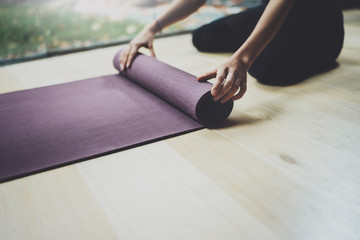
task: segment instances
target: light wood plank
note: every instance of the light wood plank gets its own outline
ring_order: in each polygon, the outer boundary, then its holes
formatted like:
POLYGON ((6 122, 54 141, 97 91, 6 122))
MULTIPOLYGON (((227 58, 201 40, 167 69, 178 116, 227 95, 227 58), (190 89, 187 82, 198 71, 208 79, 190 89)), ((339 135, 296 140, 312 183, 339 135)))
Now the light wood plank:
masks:
MULTIPOLYGON (((259 151, 249 148, 244 144, 214 131, 205 130, 189 135, 182 136, 177 139, 167 140, 179 153, 201 171, 212 179, 241 205, 266 226, 268 226, 282 239, 356 239, 359 235, 357 228, 360 218, 360 206, 358 186, 360 182, 354 171, 348 169, 347 174, 351 174, 355 179, 350 177, 337 182, 339 178, 332 178, 333 168, 326 168, 321 171, 317 164, 313 164, 314 170, 310 172, 304 170, 303 162, 298 158, 293 159, 291 153, 280 153, 275 160, 274 155, 270 150, 264 155, 259 151), (200 148, 204 149, 202 153, 195 150, 200 148)), ((258 138, 258 150, 268 144, 272 144, 266 139, 258 138)), ((309 160, 321 160, 322 156, 317 158, 309 160)), ((288 149, 288 145, 284 145, 284 149, 288 149)))
POLYGON ((181 158, 166 143, 155 143, 140 149, 129 150, 101 159, 101 166, 98 161, 90 161, 81 164, 82 172, 105 211, 118 231, 118 237, 128 239, 217 239, 221 238, 230 239, 238 239, 239 237, 247 239, 259 239, 256 237, 265 237, 271 239, 275 239, 274 235, 264 226, 260 225, 255 219, 240 207, 220 189, 213 185, 213 182, 202 175, 194 168, 181 158), (176 169, 182 172, 174 172, 176 169))
POLYGON ((24 86, 21 85, 19 81, 17 81, 16 77, 15 77, 5 68, 0 68, 0 77, 1 75, 0 81, 1 85, 0 90, 0 94, 24 89, 24 86))
POLYGON ((0 184, 0 227, 1 239, 109 239, 116 239, 113 229, 110 227, 109 220, 95 200, 91 192, 77 171, 74 166, 57 169, 56 171, 50 171, 32 176, 0 184))

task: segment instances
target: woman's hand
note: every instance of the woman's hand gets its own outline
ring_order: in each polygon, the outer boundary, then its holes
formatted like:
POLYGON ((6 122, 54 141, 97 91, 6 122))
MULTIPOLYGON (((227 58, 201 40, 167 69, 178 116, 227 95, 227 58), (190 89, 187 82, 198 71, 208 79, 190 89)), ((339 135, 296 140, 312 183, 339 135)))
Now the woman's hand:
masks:
POLYGON ((246 73, 255 59, 273 38, 283 23, 295 0, 270 0, 262 15, 250 36, 248 38, 234 54, 231 58, 220 65, 213 71, 198 77, 198 81, 205 81, 216 77, 216 81, 211 91, 215 101, 219 100, 223 103, 231 99, 234 101, 240 99, 246 91, 246 73))
POLYGON ((120 71, 124 71, 131 66, 132 61, 133 61, 136 54, 141 47, 145 47, 149 49, 150 51, 150 55, 154 57, 155 57, 155 53, 153 47, 153 43, 155 35, 158 31, 157 26, 152 23, 147 25, 146 25, 142 31, 132 40, 131 40, 129 44, 122 52, 120 56, 120 71))
POLYGON ((198 77, 197 80, 201 82, 206 81, 213 78, 216 78, 216 81, 211 90, 211 94, 213 95, 214 102, 220 100, 221 103, 224 103, 231 99, 233 101, 240 99, 244 95, 246 91, 247 85, 247 76, 248 66, 244 63, 234 56, 232 57, 217 67, 212 71, 198 77))

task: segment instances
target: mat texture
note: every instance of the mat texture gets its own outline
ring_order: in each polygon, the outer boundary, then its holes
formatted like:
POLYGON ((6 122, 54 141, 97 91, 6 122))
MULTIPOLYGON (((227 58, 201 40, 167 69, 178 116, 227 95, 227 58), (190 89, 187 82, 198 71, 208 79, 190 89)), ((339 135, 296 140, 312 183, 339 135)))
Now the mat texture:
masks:
MULTIPOLYGON (((207 83, 198 83, 194 76, 161 62, 154 58, 139 54, 130 69, 125 73, 94 78, 58 85, 3 94, 0 95, 0 182, 6 181, 118 151, 168 137, 215 125, 226 119, 232 110, 233 105, 231 101, 225 104, 213 102, 210 94, 211 84, 207 83)), ((119 52, 114 57, 114 65, 117 69, 119 52)))

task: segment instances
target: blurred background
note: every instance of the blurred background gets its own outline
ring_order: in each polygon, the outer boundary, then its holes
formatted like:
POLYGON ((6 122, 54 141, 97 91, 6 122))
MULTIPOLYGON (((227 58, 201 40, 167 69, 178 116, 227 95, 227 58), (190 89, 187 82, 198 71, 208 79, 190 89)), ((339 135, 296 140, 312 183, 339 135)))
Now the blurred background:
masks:
MULTIPOLYGON (((163 12, 171 2, 171 0, 0 0, 0 66, 16 62, 61 54, 94 48, 108 46, 127 42, 133 38, 143 27, 147 23, 163 12)), ((259 4, 261 0, 208 0, 200 10, 189 18, 166 29, 160 34, 167 35, 188 32, 217 18, 244 10, 249 7, 259 4)))

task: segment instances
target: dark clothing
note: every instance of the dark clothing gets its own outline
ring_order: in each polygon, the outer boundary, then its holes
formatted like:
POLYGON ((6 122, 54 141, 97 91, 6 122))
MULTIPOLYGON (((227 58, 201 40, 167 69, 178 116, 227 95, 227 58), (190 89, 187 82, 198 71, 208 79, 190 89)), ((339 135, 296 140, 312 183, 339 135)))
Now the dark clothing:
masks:
MULTIPOLYGON (((293 5, 284 23, 272 40, 255 60, 248 72, 260 82, 269 85, 290 85, 298 82, 309 76, 321 71, 334 64, 342 48, 344 35, 342 12, 339 7, 336 0, 295 0, 293 5)), ((243 12, 225 17, 203 26, 193 32, 193 43, 199 51, 214 52, 234 52, 244 43, 254 28, 266 7, 266 3, 257 7, 249 9, 243 12)))

